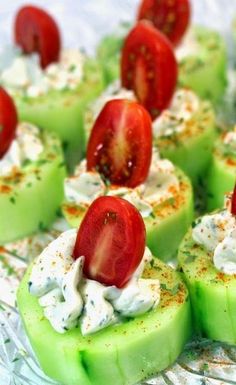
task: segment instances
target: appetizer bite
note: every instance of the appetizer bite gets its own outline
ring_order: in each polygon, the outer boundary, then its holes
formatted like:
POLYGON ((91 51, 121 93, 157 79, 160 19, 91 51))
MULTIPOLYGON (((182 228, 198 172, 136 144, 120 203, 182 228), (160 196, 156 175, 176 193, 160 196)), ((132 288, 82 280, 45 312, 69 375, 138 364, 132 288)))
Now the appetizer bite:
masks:
POLYGON ((106 384, 121 385, 132 385, 166 368, 175 361, 191 334, 191 315, 187 289, 176 272, 154 257, 145 245, 145 228, 142 218, 136 208, 124 199, 116 197, 101 197, 94 201, 87 212, 79 229, 72 229, 63 233, 44 250, 29 268, 19 288, 17 298, 18 307, 31 343, 39 362, 47 375, 66 385, 102 385, 106 384))
POLYGON ((190 229, 180 247, 178 256, 180 268, 183 272, 190 294, 195 320, 196 330, 202 335, 208 338, 232 344, 236 344, 236 337, 235 333, 236 323, 236 218, 236 187, 233 193, 227 197, 225 208, 215 213, 204 216, 196 221, 192 229, 190 229))
POLYGON ((216 142, 213 155, 212 162, 207 179, 207 202, 208 210, 210 211, 214 209, 223 207, 224 199, 224 195, 228 192, 232 190, 235 182, 236 176, 236 127, 235 125, 234 130, 227 132, 221 134, 216 142))
POLYGON ((53 135, 42 131, 33 124, 24 122, 18 122, 16 108, 12 99, 3 88, 0 87, 0 203, 0 245, 15 240, 31 234, 39 229, 46 228, 52 223, 55 218, 63 198, 63 181, 66 175, 63 155, 59 139, 53 135))
POLYGON ((193 218, 193 197, 191 183, 185 174, 166 159, 160 159, 157 149, 152 149, 152 135, 151 118, 147 111, 137 102, 124 99, 118 99, 107 102, 98 117, 93 127, 87 149, 87 158, 78 165, 73 176, 69 177, 65 180, 65 194, 66 200, 63 205, 63 212, 71 227, 77 227, 81 221, 88 208, 97 197, 105 195, 119 196, 131 202, 137 207, 144 219, 147 230, 147 244, 153 254, 163 260, 167 260, 175 256, 178 246, 193 218))
POLYGON ((62 49, 59 29, 54 19, 45 11, 35 6, 25 6, 17 12, 14 25, 15 45, 11 47, 6 47, 0 53, 0 82, 13 97, 16 103, 20 119, 34 124, 48 131, 56 132, 62 141, 65 151, 67 163, 71 166, 80 160, 84 151, 84 145, 83 112, 86 104, 102 91, 102 82, 98 64, 93 59, 89 59, 77 49, 62 49))
MULTIPOLYGON (((147 20, 153 24, 157 29, 167 36, 175 49, 179 70, 179 87, 190 88, 202 98, 208 99, 215 103, 220 100, 226 88, 227 80, 226 70, 227 60, 226 45, 223 38, 216 32, 201 26, 188 28, 190 23, 191 11, 190 0, 161 1, 149 0, 143 0, 140 5, 138 12, 137 21, 142 20, 147 20)), ((125 37, 129 32, 131 25, 126 23, 119 27, 118 31, 102 40, 97 50, 97 56, 103 66, 104 78, 108 84, 119 77, 119 67, 120 55, 125 37)))
POLYGON ((141 20, 129 33, 124 43, 121 61, 121 77, 122 89, 117 84, 110 86, 107 90, 88 110, 86 114, 86 130, 88 131, 101 108, 109 98, 127 98, 133 100, 139 100, 149 111, 153 119, 153 132, 154 144, 158 149, 161 156, 168 159, 181 168, 191 179, 195 187, 204 176, 211 160, 215 136, 215 116, 213 108, 209 102, 200 100, 198 96, 191 90, 182 88, 175 90, 177 79, 177 66, 173 50, 166 38, 149 23, 141 20))

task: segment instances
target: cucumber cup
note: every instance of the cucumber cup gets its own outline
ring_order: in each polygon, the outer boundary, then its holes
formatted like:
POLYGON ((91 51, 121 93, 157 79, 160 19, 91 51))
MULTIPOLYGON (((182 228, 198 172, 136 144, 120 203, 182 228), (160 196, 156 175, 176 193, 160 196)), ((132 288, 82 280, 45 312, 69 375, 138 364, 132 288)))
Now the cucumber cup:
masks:
POLYGON ((29 268, 19 288, 17 296, 18 307, 27 333, 33 348, 43 370, 48 376, 66 385, 103 385, 109 383, 116 385, 131 385, 157 373, 172 364, 181 352, 185 344, 191 335, 191 321, 190 306, 187 289, 181 280, 179 275, 156 258, 153 264, 147 266, 143 274, 143 278, 156 278, 160 280, 161 287, 160 302, 157 308, 141 316, 124 321, 116 325, 109 326, 102 330, 86 337, 82 336, 79 328, 75 328, 62 335, 56 332, 45 317, 37 299, 28 293, 28 284, 31 268, 29 268))
POLYGON ((8 175, 0 177, 0 244, 10 242, 31 234, 37 230, 47 228, 55 219, 63 197, 63 181, 66 174, 64 158, 59 139, 55 135, 45 132, 41 134, 44 148, 38 159, 35 161, 28 162, 20 168, 8 175))
POLYGON ((215 144, 212 161, 210 166, 208 175, 207 180, 207 207, 209 211, 219 208, 223 207, 224 199, 224 195, 228 192, 232 190, 234 186, 236 178, 236 147, 234 143, 236 142, 236 131, 231 132, 222 134, 217 140, 215 144))
POLYGON ((81 159, 85 149, 85 136, 83 124, 83 116, 86 105, 97 96, 103 90, 103 82, 101 78, 99 65, 94 59, 88 59, 84 65, 84 73, 83 78, 77 88, 73 90, 66 89, 64 90, 51 90, 46 94, 38 97, 16 96, 15 100, 20 120, 28 121, 48 131, 57 133, 62 142, 67 163, 70 169, 81 159))
POLYGON ((215 115, 212 105, 208 102, 199 100, 196 95, 188 90, 180 90, 176 92, 174 98, 178 101, 179 110, 174 105, 165 110, 159 118, 153 122, 154 144, 158 149, 162 157, 170 160, 184 171, 190 178, 195 188, 205 175, 212 158, 212 152, 216 135, 215 124, 215 115), (192 110, 191 114, 185 118, 180 112, 184 108, 192 110), (167 126, 165 131, 165 127, 158 132, 155 127, 156 125, 160 126, 161 118, 163 121, 162 126, 167 126), (194 99, 197 103, 197 108, 194 107, 194 99), (174 127, 169 133, 167 132, 170 127, 174 127), (164 119, 166 114, 167 120, 164 119))
MULTIPOLYGON (((193 193, 191 184, 188 178, 181 170, 176 168, 175 171, 175 175, 179 183, 179 190, 175 192, 171 198, 162 200, 164 201, 155 205, 152 212, 148 216, 143 219, 147 230, 147 244, 154 256, 156 256, 162 260, 166 261, 175 257, 177 252, 178 247, 182 239, 193 219, 193 193)), ((90 205, 79 205, 72 201, 65 201, 62 205, 62 211, 67 221, 71 227, 78 227, 82 220, 89 206, 90 205)), ((115 195, 111 188, 110 194, 115 195)), ((109 196, 109 186, 106 193, 109 196)))
MULTIPOLYGON (((162 158, 166 158, 182 169, 189 176, 195 188, 204 177, 206 173, 212 158, 212 154, 216 133, 215 113, 210 102, 200 100, 196 94, 186 89, 178 89, 174 95, 171 104, 157 119, 153 121, 153 141, 154 145, 158 150, 162 158)), ((97 115, 107 101, 117 98, 123 98, 135 100, 135 96, 133 92, 120 88, 119 83, 115 82, 94 102, 87 108, 85 115, 85 120, 86 140, 88 141, 91 130, 97 115)))
POLYGON ((223 37, 217 32, 201 26, 192 28, 183 41, 182 46, 176 53, 179 64, 179 85, 182 87, 188 87, 198 94, 201 98, 210 100, 212 103, 217 104, 222 97, 226 89, 227 83, 227 59, 226 44, 223 37))
MULTIPOLYGON (((191 89, 204 99, 208 99, 215 104, 220 100, 227 86, 227 76, 226 72, 227 64, 227 60, 226 45, 223 38, 215 31, 210 30, 202 26, 192 27, 181 44, 176 50, 176 54, 179 67, 179 78, 178 82, 180 87, 186 87, 191 89)), ((120 59, 120 54, 123 44, 124 39, 130 28, 130 25, 124 24, 118 31, 103 39, 97 49, 97 56, 103 68, 103 73, 106 84, 111 83, 120 76, 120 71, 119 67, 120 59)))
POLYGON ((229 343, 230 344, 236 344, 236 284, 235 275, 227 275, 217 269, 213 263, 213 252, 208 251, 203 245, 196 244, 192 236, 192 229, 190 229, 180 247, 178 257, 180 269, 183 271, 184 277, 189 290, 194 317, 196 332, 203 336, 211 339, 229 343))

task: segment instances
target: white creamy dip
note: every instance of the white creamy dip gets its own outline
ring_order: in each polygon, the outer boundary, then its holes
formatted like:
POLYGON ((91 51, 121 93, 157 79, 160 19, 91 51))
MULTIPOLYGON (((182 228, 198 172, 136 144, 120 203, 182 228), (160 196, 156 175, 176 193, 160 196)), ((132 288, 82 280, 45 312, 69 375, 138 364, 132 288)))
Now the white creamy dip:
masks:
POLYGON ((25 161, 29 160, 32 161, 36 161, 39 157, 42 152, 43 152, 44 148, 42 141, 40 137, 40 133, 39 129, 35 126, 29 123, 22 122, 18 124, 16 131, 16 137, 12 142, 8 150, 0 160, 0 176, 6 176, 12 173, 12 172, 21 168, 25 161))
POLYGON ((7 47, 0 52, 0 84, 6 88, 10 94, 15 95, 17 94, 32 97, 36 97, 45 94, 50 90, 75 89, 81 81, 83 74, 84 57, 79 50, 62 50, 58 63, 52 63, 43 70, 40 66, 38 54, 23 55, 18 47, 7 47))
POLYGON ((146 247, 142 261, 129 282, 124 288, 120 289, 114 286, 106 286, 94 280, 90 280, 83 276, 83 269, 84 257, 82 256, 75 261, 72 256, 77 234, 77 229, 72 229, 63 233, 46 248, 34 262, 29 283, 29 292, 33 295, 39 298, 39 303, 43 308, 45 316, 57 332, 62 333, 79 325, 81 330, 82 335, 93 333, 115 323, 120 322, 122 317, 133 317, 143 314, 157 306, 160 300, 160 284, 158 279, 145 279, 141 278, 146 263, 150 262, 152 258, 151 252, 146 247))
POLYGON ((200 101, 197 95, 193 92, 187 89, 180 89, 175 92, 170 105, 167 109, 163 111, 159 117, 157 117, 153 123, 153 133, 154 137, 170 136, 176 133, 183 132, 186 128, 186 123, 191 120, 193 116, 198 110, 200 106, 200 101))
POLYGON ((236 274, 236 217, 231 214, 229 202, 226 203, 226 208, 223 210, 214 214, 209 215, 205 215, 200 221, 193 229, 192 234, 194 241, 199 244, 204 245, 205 248, 213 253, 213 262, 215 267, 219 270, 226 274, 236 274))
POLYGON ((149 216, 153 211, 154 207, 164 202, 169 199, 173 198, 175 194, 179 191, 179 181, 175 174, 175 166, 168 160, 160 159, 157 150, 153 149, 151 164, 148 177, 144 183, 134 188, 114 186, 114 185, 106 186, 100 175, 97 171, 87 171, 86 166, 86 160, 82 161, 76 169, 74 176, 65 179, 64 186, 66 201, 74 203, 81 207, 87 208, 94 200, 100 196, 107 195, 118 196, 127 200, 136 206, 136 207, 144 218, 149 216))

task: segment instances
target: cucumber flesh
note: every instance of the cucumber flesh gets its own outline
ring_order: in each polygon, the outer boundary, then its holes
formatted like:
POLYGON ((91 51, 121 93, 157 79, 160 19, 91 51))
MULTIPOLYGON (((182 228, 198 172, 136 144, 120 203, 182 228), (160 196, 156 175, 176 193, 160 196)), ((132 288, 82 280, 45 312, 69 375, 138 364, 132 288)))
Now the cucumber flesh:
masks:
POLYGON ((55 219, 64 195, 63 188, 64 179, 66 175, 65 164, 60 142, 54 135, 44 133, 43 138, 44 146, 44 150, 37 161, 24 166, 17 175, 9 177, 0 177, 0 244, 2 244, 16 240, 48 227, 55 219))
MULTIPOLYGON (((178 247, 193 219, 193 193, 191 184, 187 176, 180 170, 176 168, 176 174, 180 183, 180 192, 172 199, 168 200, 160 205, 156 206, 152 215, 144 219, 147 232, 147 244, 154 255, 164 261, 167 261, 176 257, 178 247)), ((71 227, 78 227, 82 220, 85 213, 85 209, 69 202, 63 202, 62 209, 63 213, 67 221, 71 227)))
POLYGON ((160 261, 156 259, 154 263, 146 269, 143 275, 147 278, 159 278, 161 285, 161 301, 158 307, 142 316, 125 321, 121 324, 110 326, 92 335, 83 337, 78 328, 67 332, 62 335, 54 331, 48 321, 44 318, 42 309, 39 305, 37 299, 29 294, 27 284, 30 274, 30 267, 19 287, 17 295, 18 307, 31 343, 37 357, 45 373, 50 377, 66 385, 102 385, 111 383, 115 385, 131 385, 157 373, 172 364, 181 352, 185 344, 191 335, 191 318, 190 305, 186 288, 179 275, 160 261))
POLYGON ((236 283, 235 276, 226 275, 220 272, 215 268, 212 260, 213 256, 211 252, 209 252, 202 246, 195 243, 192 238, 192 229, 190 229, 180 247, 178 257, 179 265, 182 271, 189 290, 194 318, 195 328, 200 335, 211 339, 232 344, 236 344, 236 283))
POLYGON ((76 90, 49 91, 48 94, 35 98, 25 97, 16 97, 15 100, 18 110, 20 120, 24 121, 28 121, 48 131, 55 132, 62 141, 67 163, 72 170, 76 163, 81 159, 85 152, 85 136, 83 122, 83 117, 84 111, 87 105, 100 94, 103 88, 103 81, 100 72, 100 65, 94 61, 90 60, 85 65, 85 74, 83 80, 76 90))

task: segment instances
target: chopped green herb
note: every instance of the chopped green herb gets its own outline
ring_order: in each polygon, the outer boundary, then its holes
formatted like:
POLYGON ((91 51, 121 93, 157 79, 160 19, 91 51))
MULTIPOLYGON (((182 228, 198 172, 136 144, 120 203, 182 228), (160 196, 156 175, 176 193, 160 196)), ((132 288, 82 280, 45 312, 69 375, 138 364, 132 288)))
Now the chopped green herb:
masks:
POLYGON ((16 202, 15 197, 10 197, 10 202, 13 204, 17 203, 16 202))
POLYGON ((45 226, 43 222, 39 222, 39 223, 38 227, 39 231, 44 232, 48 230, 46 226, 45 226))
POLYGON ((75 64, 72 64, 69 68, 69 72, 74 72, 77 67, 75 64))
POLYGON ((63 161, 58 164, 58 168, 61 168, 66 166, 66 165, 65 161, 63 161))
POLYGON ((186 264, 194 262, 197 257, 196 255, 192 255, 189 251, 183 251, 183 254, 186 255, 185 263, 188 263, 186 264))
POLYGON ((179 283, 174 286, 175 287, 169 288, 165 285, 167 284, 162 284, 160 285, 162 289, 167 291, 171 293, 172 295, 176 295, 178 293, 179 289, 179 283))

